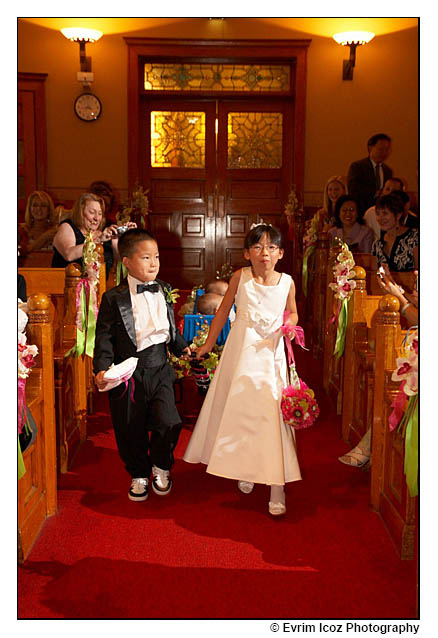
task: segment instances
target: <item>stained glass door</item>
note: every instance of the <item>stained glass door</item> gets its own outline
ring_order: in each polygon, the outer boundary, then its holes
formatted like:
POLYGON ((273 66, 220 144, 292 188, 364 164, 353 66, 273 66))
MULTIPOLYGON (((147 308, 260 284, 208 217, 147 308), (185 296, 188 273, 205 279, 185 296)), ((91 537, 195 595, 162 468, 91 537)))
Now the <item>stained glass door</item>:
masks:
POLYGON ((226 264, 236 267, 243 265, 243 240, 252 223, 263 220, 281 227, 287 233, 282 213, 290 186, 292 146, 290 101, 274 98, 264 100, 252 98, 236 100, 190 100, 184 99, 148 100, 142 112, 144 139, 142 163, 143 182, 150 191, 150 227, 160 244, 161 264, 161 276, 180 288, 188 288, 215 278, 217 270, 226 264))

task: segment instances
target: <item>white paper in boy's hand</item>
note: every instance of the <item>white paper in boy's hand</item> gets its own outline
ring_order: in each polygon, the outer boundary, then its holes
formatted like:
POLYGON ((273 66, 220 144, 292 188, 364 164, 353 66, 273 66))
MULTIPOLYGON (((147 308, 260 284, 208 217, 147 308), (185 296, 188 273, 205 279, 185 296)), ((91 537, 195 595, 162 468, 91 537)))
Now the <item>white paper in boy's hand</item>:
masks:
POLYGON ((103 389, 99 389, 100 392, 110 390, 129 379, 132 375, 137 365, 138 361, 138 357, 131 357, 116 365, 113 364, 104 374, 103 378, 107 383, 103 389))

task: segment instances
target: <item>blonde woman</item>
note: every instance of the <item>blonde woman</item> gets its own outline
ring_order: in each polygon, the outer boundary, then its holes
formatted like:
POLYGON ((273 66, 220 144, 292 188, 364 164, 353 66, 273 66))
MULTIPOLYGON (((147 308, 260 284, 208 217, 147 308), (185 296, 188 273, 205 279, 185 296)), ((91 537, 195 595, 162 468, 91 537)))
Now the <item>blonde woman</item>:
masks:
POLYGON ((53 239, 57 230, 56 215, 53 201, 49 194, 43 191, 34 191, 29 196, 27 200, 25 214, 25 223, 20 225, 19 231, 20 241, 20 253, 24 255, 37 250, 51 250, 53 239))
MULTIPOLYGON (((82 256, 83 246, 87 233, 91 231, 93 239, 96 243, 103 244, 107 278, 117 252, 118 235, 116 225, 112 225, 104 229, 105 221, 105 203, 102 197, 91 193, 83 193, 76 201, 73 207, 71 216, 61 222, 53 241, 53 248, 54 252, 51 267, 65 268, 69 263, 75 262, 82 266, 82 256)), ((131 221, 127 226, 136 227, 131 221)))

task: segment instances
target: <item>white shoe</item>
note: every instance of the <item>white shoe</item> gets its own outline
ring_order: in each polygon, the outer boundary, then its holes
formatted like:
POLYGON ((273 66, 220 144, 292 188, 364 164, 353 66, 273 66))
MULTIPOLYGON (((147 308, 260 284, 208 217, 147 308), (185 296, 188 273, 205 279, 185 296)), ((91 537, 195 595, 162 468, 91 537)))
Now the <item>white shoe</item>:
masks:
POLYGON ((170 471, 161 469, 156 466, 152 466, 152 473, 153 477, 152 482, 152 488, 155 493, 159 495, 166 495, 170 492, 172 485, 172 480, 170 477, 170 471))
POLYGON ((132 480, 130 489, 128 493, 128 498, 133 501, 145 501, 148 497, 148 486, 149 480, 146 478, 133 478, 132 480))
POLYGON ((286 513, 286 507, 284 503, 274 503, 270 501, 269 502, 269 513, 274 516, 277 516, 282 515, 286 513))
POLYGON ((254 487, 254 483, 245 481, 238 481, 238 489, 242 492, 246 494, 247 494, 251 493, 254 487))

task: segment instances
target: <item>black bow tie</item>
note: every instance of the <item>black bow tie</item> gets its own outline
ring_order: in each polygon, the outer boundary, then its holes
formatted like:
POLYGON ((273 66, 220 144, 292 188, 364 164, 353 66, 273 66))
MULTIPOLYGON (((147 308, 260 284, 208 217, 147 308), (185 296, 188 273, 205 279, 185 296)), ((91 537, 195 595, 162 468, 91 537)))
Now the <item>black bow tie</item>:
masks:
POLYGON ((138 284, 137 287, 137 293, 139 294, 145 292, 149 292, 154 293, 159 292, 159 286, 156 282, 151 284, 138 284))

